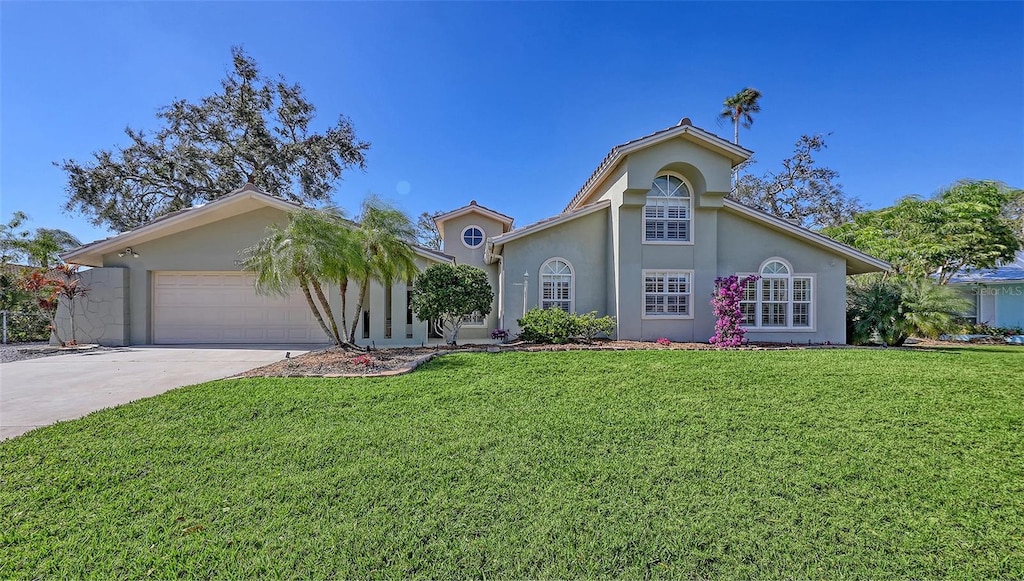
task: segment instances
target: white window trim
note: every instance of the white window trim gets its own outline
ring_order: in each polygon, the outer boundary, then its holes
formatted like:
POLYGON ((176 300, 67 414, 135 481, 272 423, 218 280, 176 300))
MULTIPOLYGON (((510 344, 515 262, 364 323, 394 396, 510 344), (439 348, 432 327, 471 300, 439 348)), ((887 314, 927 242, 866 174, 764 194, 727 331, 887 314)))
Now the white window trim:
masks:
POLYGON ((469 322, 469 319, 464 320, 461 326, 463 328, 483 328, 487 327, 488 316, 482 316, 482 322, 480 323, 469 322))
POLYGON ((486 240, 486 235, 483 228, 479 226, 474 224, 470 224, 464 228, 460 234, 460 240, 465 247, 471 249, 476 249, 482 247, 486 240), (471 228, 475 228, 481 232, 481 242, 474 246, 472 246, 466 243, 465 236, 466 232, 471 228))
POLYGON ((575 289, 575 283, 576 279, 575 272, 575 268, 572 263, 563 257, 555 256, 544 261, 538 271, 538 307, 543 308, 545 300, 543 295, 544 293, 544 270, 547 265, 554 261, 560 261, 565 263, 568 267, 570 271, 570 313, 575 313, 575 298, 576 294, 575 289))
POLYGON ((742 279, 748 276, 759 276, 758 280, 754 282, 756 286, 755 293, 756 298, 755 305, 755 324, 742 324, 750 332, 816 332, 816 307, 817 303, 816 284, 816 273, 795 273, 790 262, 780 257, 771 257, 762 262, 756 273, 737 273, 737 278, 742 279), (788 295, 786 316, 789 323, 787 326, 761 326, 761 311, 762 299, 761 284, 764 279, 773 277, 764 277, 761 272, 767 264, 775 261, 780 262, 786 266, 789 272, 788 279, 790 283, 787 288, 788 295), (809 293, 810 297, 808 318, 809 326, 793 326, 793 286, 791 281, 795 278, 804 278, 809 279, 810 283, 809 293))
POLYGON ((694 319, 694 270, 678 269, 643 269, 641 275, 641 298, 640 302, 641 318, 645 320, 667 320, 671 321, 684 320, 690 320, 694 319), (662 315, 649 315, 646 311, 646 291, 644 286, 649 273, 684 274, 688 275, 689 294, 688 309, 689 313, 685 315, 680 315, 676 314, 670 315, 666 314, 662 315))
POLYGON ((695 238, 695 220, 694 216, 695 204, 695 193, 692 185, 687 178, 677 172, 669 171, 661 171, 656 174, 652 182, 658 178, 664 176, 669 176, 674 177, 682 181, 686 186, 690 194, 688 198, 689 204, 689 241, 647 240, 646 233, 646 197, 644 206, 641 209, 641 243, 645 245, 657 245, 680 246, 693 245, 695 238))

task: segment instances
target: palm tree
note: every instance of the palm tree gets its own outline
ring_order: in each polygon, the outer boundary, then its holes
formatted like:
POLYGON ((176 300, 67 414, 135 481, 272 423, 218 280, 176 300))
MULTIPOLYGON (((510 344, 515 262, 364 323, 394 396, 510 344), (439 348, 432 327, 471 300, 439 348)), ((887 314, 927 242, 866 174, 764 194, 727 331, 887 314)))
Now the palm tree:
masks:
POLYGON ((927 278, 910 278, 902 277, 888 278, 863 276, 848 288, 848 341, 855 344, 867 343, 876 335, 884 344, 901 347, 910 335, 936 338, 953 327, 957 316, 969 309, 970 303, 952 289, 927 278))
POLYGON ((736 94, 727 98, 723 103, 724 107, 720 114, 720 118, 725 119, 731 119, 734 125, 734 143, 739 145, 739 130, 741 122, 745 128, 751 128, 753 121, 753 113, 760 113, 760 106, 758 102, 761 96, 760 92, 753 88, 747 87, 736 94))
POLYGON ((354 247, 353 255, 355 259, 348 263, 348 275, 360 285, 354 319, 351 323, 347 340, 353 344, 357 326, 361 316, 371 281, 376 280, 389 287, 396 279, 410 280, 416 275, 415 256, 409 242, 415 240, 416 228, 412 221, 402 212, 371 196, 363 202, 359 223, 352 232, 354 247))
POLYGON ((340 212, 334 209, 322 210, 300 210, 290 214, 287 226, 270 225, 266 238, 244 252, 243 267, 255 274, 257 293, 268 295, 286 296, 296 286, 302 291, 311 311, 327 337, 337 346, 343 342, 328 299, 323 289, 322 281, 332 279, 336 268, 331 250, 337 246, 347 230, 340 212))
POLYGON ((36 228, 34 233, 27 229, 22 230, 29 217, 23 212, 18 211, 13 213, 10 221, 5 224, 0 224, 0 263, 4 264, 17 260, 23 260, 29 264, 48 270, 53 267, 61 264, 60 253, 81 245, 80 241, 73 235, 62 229, 44 228, 36 228))

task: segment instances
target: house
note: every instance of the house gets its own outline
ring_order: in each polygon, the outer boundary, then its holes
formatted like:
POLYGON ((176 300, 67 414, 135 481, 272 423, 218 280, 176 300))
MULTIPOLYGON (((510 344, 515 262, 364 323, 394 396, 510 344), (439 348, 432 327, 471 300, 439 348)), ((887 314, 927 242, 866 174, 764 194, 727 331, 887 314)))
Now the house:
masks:
MULTIPOLYGON (((328 341, 299 291, 285 298, 262 296, 255 292, 253 275, 240 269, 242 251, 260 241, 270 224, 285 225, 289 213, 302 206, 267 194, 249 183, 213 202, 167 214, 136 229, 74 249, 62 255, 65 261, 93 268, 82 272, 83 281, 90 289, 89 296, 76 307, 76 340, 116 346, 139 344, 272 343, 300 343, 323 344, 328 341)), ((366 344, 425 343, 432 334, 426 322, 416 320, 408 307, 407 284, 403 281, 386 289, 376 282, 371 285, 367 307, 356 334, 366 344)), ((451 262, 453 257, 414 245, 418 269, 439 262, 451 262)), ((63 305, 56 320, 68 338, 71 323, 63 305)), ((333 308, 340 308, 339 288, 326 288, 333 308)), ((349 285, 348 305, 354 305, 358 285, 349 285)))
POLYGON ((953 287, 960 289, 972 303, 972 308, 965 317, 972 322, 986 324, 994 327, 1011 328, 1024 328, 1024 252, 1019 252, 1014 262, 990 269, 959 272, 950 279, 949 284, 953 287))
MULTIPOLYGON (((707 341, 716 325, 710 304, 716 276, 756 274, 762 277, 749 288, 742 305, 751 341, 845 343, 846 275, 886 270, 887 263, 811 231, 727 199, 733 169, 753 153, 683 120, 678 124, 613 148, 559 215, 516 229, 512 217, 474 202, 434 218, 443 240, 442 252, 416 248, 420 268, 444 260, 485 269, 496 293, 491 313, 474 317, 459 334, 464 341, 488 340, 492 328, 518 329, 516 322, 528 308, 540 307, 615 316, 619 339, 707 341)), ((171 214, 132 231, 68 252, 64 260, 94 267, 89 282, 94 288, 86 316, 93 319, 80 339, 116 344, 233 342, 322 342, 324 338, 300 296, 280 301, 255 294, 250 275, 238 271, 238 252, 258 241, 269 223, 281 223, 296 206, 248 186, 213 202, 171 214)), ((386 289, 376 284, 369 293, 369 312, 359 323, 366 344, 419 344, 438 336, 435 328, 414 318, 408 308, 408 288, 404 280, 386 289)), ((340 308, 340 298, 334 289, 331 307, 340 308)))

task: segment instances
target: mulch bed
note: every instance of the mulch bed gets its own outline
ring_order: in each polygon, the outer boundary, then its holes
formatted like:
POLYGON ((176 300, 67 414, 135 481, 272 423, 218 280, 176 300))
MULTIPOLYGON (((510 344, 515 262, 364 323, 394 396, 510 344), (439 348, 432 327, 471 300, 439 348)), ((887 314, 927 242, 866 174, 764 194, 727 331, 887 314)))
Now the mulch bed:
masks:
MULTIPOLYGON (((351 377, 396 375, 407 372, 437 356, 455 352, 477 352, 497 347, 502 351, 526 351, 625 350, 715 350, 715 346, 705 343, 671 343, 665 346, 654 342, 606 340, 597 340, 592 343, 578 344, 543 345, 524 343, 513 343, 497 346, 479 345, 385 348, 363 351, 333 347, 315 351, 245 372, 238 377, 306 377, 310 376, 351 377)), ((791 349, 807 348, 808 345, 785 343, 755 343, 738 348, 744 350, 791 349)), ((816 347, 836 347, 818 345, 816 347)))

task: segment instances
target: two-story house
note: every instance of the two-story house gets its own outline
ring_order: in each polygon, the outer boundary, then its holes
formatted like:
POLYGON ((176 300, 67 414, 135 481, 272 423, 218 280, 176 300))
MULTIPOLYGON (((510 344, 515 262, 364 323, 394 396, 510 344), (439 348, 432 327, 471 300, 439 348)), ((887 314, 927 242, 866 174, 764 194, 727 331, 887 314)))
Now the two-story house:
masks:
MULTIPOLYGON (((715 331, 710 301, 717 276, 756 274, 761 278, 749 286, 741 306, 751 341, 845 343, 846 275, 886 270, 887 263, 821 235, 728 199, 733 169, 753 153, 691 124, 686 118, 677 125, 614 147, 559 215, 516 229, 512 217, 474 202, 434 218, 444 241, 441 253, 416 247, 420 268, 442 260, 484 268, 496 293, 492 313, 472 319, 459 335, 463 341, 486 340, 495 327, 518 331, 516 322, 526 309, 540 307, 615 316, 619 339, 707 341, 715 331)), ((91 266, 92 306, 80 310, 80 340, 113 344, 168 343, 324 342, 324 338, 301 297, 275 299, 256 295, 250 275, 238 271, 238 252, 258 241, 269 223, 283 223, 295 205, 248 186, 216 201, 166 217, 132 231, 66 253, 66 261, 91 266)), ((368 312, 359 323, 363 339, 376 345, 421 344, 439 335, 408 310, 408 284, 402 280, 391 287, 371 286, 368 312)), ((332 289, 331 308, 340 309, 340 296, 332 289)))

